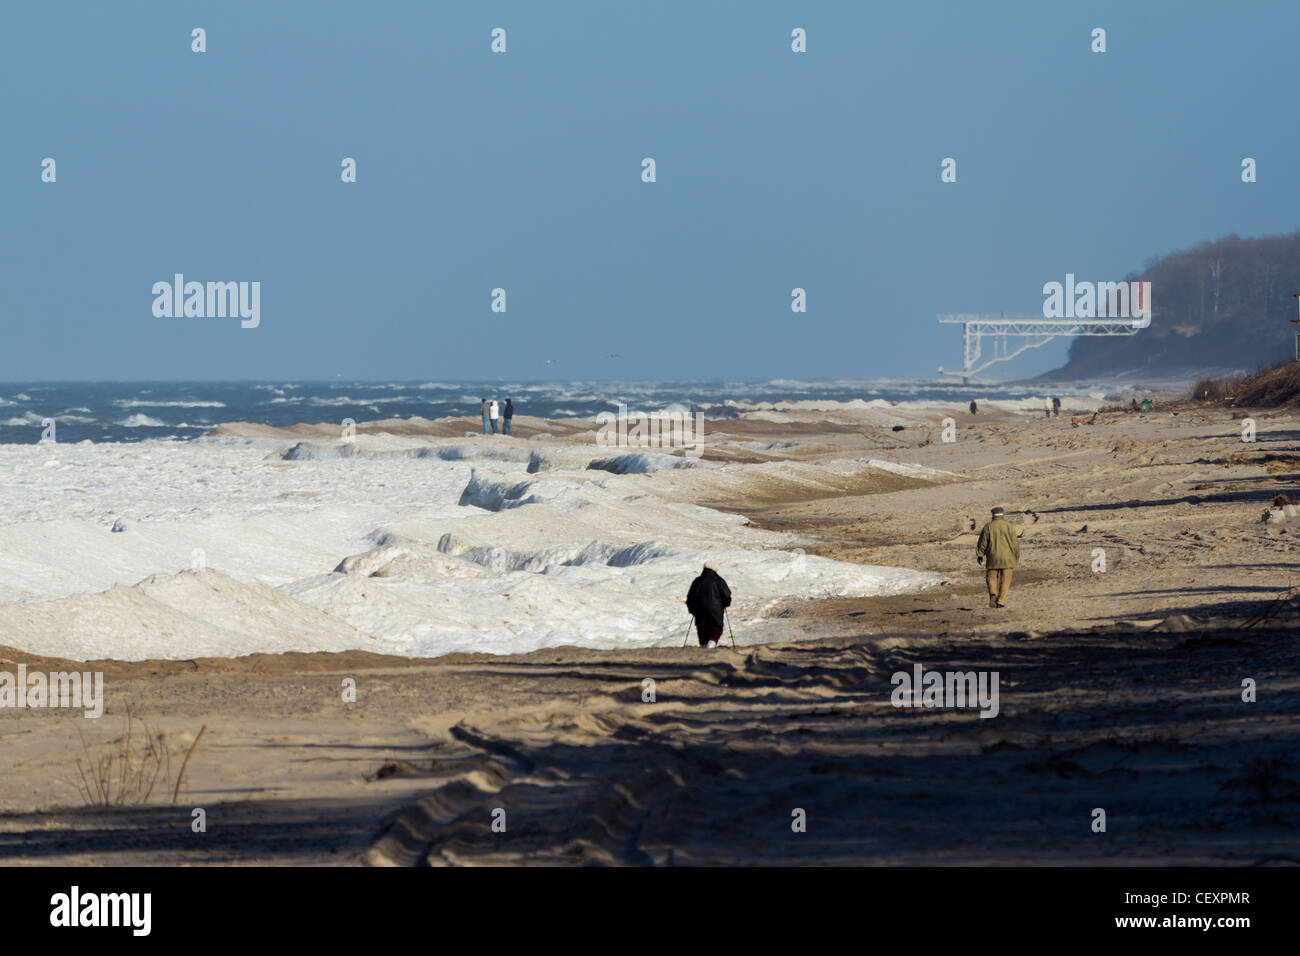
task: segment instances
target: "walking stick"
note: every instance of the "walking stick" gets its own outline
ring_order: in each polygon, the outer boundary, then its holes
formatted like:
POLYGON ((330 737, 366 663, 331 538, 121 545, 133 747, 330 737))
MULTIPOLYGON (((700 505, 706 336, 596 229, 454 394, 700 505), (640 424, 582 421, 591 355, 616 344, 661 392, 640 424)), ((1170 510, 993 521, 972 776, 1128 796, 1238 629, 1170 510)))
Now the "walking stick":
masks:
POLYGON ((693 618, 688 618, 688 620, 683 642, 682 647, 686 647, 689 640, 691 623, 693 622, 693 618))
POLYGON ((736 646, 734 639, 734 633, 731 629, 729 618, 729 614, 727 612, 724 608, 724 615, 726 619, 730 635, 733 648, 733 650, 736 646))

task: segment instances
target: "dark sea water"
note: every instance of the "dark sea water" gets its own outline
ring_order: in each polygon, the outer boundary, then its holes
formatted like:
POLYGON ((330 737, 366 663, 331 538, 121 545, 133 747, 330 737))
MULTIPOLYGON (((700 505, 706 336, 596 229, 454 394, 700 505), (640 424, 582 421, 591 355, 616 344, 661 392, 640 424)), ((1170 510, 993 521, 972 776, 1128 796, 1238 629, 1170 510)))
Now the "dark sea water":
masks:
MULTIPOLYGON (((967 402, 971 399, 1012 399, 1042 396, 1044 386, 1007 385, 965 386, 942 381, 811 382, 776 380, 759 382, 561 382, 538 383, 476 382, 377 383, 350 382, 246 383, 147 383, 0 383, 0 444, 39 442, 47 419, 54 419, 57 441, 131 442, 145 440, 185 440, 201 436, 223 421, 249 421, 284 427, 297 423, 340 422, 346 417, 358 422, 393 417, 478 416, 480 398, 513 399, 517 414, 551 418, 590 417, 624 404, 632 411, 651 411, 674 405, 707 412, 728 401, 778 403, 802 400, 862 400, 967 402)), ((1101 394, 1100 390, 1062 388, 1054 394, 1101 394)))

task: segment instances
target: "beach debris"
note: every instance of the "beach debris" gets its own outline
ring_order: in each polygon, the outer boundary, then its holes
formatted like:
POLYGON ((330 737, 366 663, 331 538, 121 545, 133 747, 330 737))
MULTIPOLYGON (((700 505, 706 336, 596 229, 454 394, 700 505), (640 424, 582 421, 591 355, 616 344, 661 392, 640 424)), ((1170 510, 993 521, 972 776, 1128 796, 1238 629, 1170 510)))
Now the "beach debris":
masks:
MULTIPOLYGON (((1091 416, 1086 417, 1080 416, 1071 416, 1071 421, 1072 427, 1079 427, 1082 425, 1092 425, 1098 423, 1098 418, 1100 414, 1100 410, 1094 412, 1091 416)), ((1110 423, 1108 419, 1101 419, 1102 424, 1110 423)))
MULTIPOLYGON (((206 724, 204 724, 194 739, 185 756, 177 776, 173 792, 172 801, 173 805, 177 802, 178 796, 189 761, 197 747, 200 740, 206 730, 206 724)), ((159 734, 159 740, 161 741, 163 735, 159 734)))
POLYGON ((1273 619, 1283 610, 1293 612, 1296 608, 1296 588, 1293 584, 1267 604, 1258 612, 1237 628, 1239 630, 1249 629, 1265 621, 1273 619))
POLYGON ((125 532, 127 529, 127 524, 120 518, 116 518, 110 530, 115 533, 125 532))
POLYGON ((900 432, 904 430, 904 425, 894 425, 891 430, 894 432, 900 432))
POLYGON ((410 762, 401 760, 393 760, 386 762, 371 775, 364 778, 368 781, 375 781, 397 776, 413 776, 425 773, 410 762))

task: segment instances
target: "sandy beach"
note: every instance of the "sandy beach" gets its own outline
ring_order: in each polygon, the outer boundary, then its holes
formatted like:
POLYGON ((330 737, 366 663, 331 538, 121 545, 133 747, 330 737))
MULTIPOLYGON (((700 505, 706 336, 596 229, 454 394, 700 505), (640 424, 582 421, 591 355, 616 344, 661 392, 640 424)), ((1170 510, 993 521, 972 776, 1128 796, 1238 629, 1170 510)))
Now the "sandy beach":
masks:
MULTIPOLYGON (((188 518, 161 482, 148 489, 156 512, 92 539, 75 524, 59 525, 41 562, 8 566, 0 620, 0 671, 103 671, 107 708, 97 721, 58 708, 0 709, 0 732, 10 771, 0 776, 0 861, 6 864, 444 865, 449 864, 1263 864, 1300 862, 1300 663, 1295 558, 1300 521, 1262 521, 1273 498, 1300 485, 1300 416, 1256 411, 1257 441, 1242 442, 1242 412, 1158 403, 1150 412, 1096 412, 1099 402, 1071 402, 1052 420, 1024 403, 988 404, 974 417, 963 406, 795 402, 709 417, 703 458, 692 468, 631 458, 602 471, 588 463, 641 450, 596 448, 590 420, 517 419, 514 438, 473 436, 476 418, 360 422, 355 443, 340 443, 336 425, 223 425, 203 448, 203 481, 231 480, 285 517, 269 524, 257 510, 188 518), (91 808, 80 794, 77 758, 121 751, 126 709, 165 740, 172 776, 202 727, 174 804, 167 786, 140 805, 91 808), (999 713, 894 706, 892 676, 915 668, 999 673, 999 713), (702 556, 712 556, 735 590, 735 648, 683 648, 683 597, 702 556), (1022 542, 1008 608, 988 608, 975 540, 992 506, 1003 505, 1022 542), (444 511, 423 510, 432 478, 411 478, 434 460, 448 464, 444 511), (498 653, 466 653, 458 642, 472 613, 498 653), (336 478, 363 458, 379 470, 349 485, 336 478), (1095 808, 1106 810, 1106 832, 1092 830, 1095 808), (205 811, 206 832, 191 829, 194 808, 205 811), (131 653, 105 652, 130 636, 131 653)), ((116 469, 95 447, 72 446, 53 468, 116 469)), ((39 519, 40 500, 31 517, 0 529, 11 556, 39 519)), ((150 449, 160 475, 179 475, 166 450, 150 449)), ((86 525, 105 521, 85 480, 86 525)))

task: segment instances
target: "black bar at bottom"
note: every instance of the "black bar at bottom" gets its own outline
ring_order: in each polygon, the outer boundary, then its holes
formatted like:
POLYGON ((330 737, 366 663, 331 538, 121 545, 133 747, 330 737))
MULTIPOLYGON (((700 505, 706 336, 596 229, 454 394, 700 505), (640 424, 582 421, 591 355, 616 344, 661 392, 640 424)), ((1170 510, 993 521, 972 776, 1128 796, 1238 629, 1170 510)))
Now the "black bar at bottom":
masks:
POLYGON ((1183 939, 1194 934, 1228 943, 1258 931, 1281 933, 1293 921, 1300 866, 1250 868, 740 868, 649 870, 596 873, 592 867, 543 872, 527 869, 424 870, 197 868, 159 869, 45 869, 0 871, 6 943, 75 933, 124 940, 202 941, 204 945, 282 939, 301 944, 391 943, 410 932, 430 940, 488 933, 496 947, 513 936, 533 944, 558 932, 575 942, 603 931, 652 934, 695 926, 712 937, 725 924, 729 939, 771 942, 773 932, 806 934, 805 943, 841 929, 864 941, 957 942, 1050 931, 1060 940, 1134 937, 1183 939), (117 926, 70 925, 116 919, 117 926))

